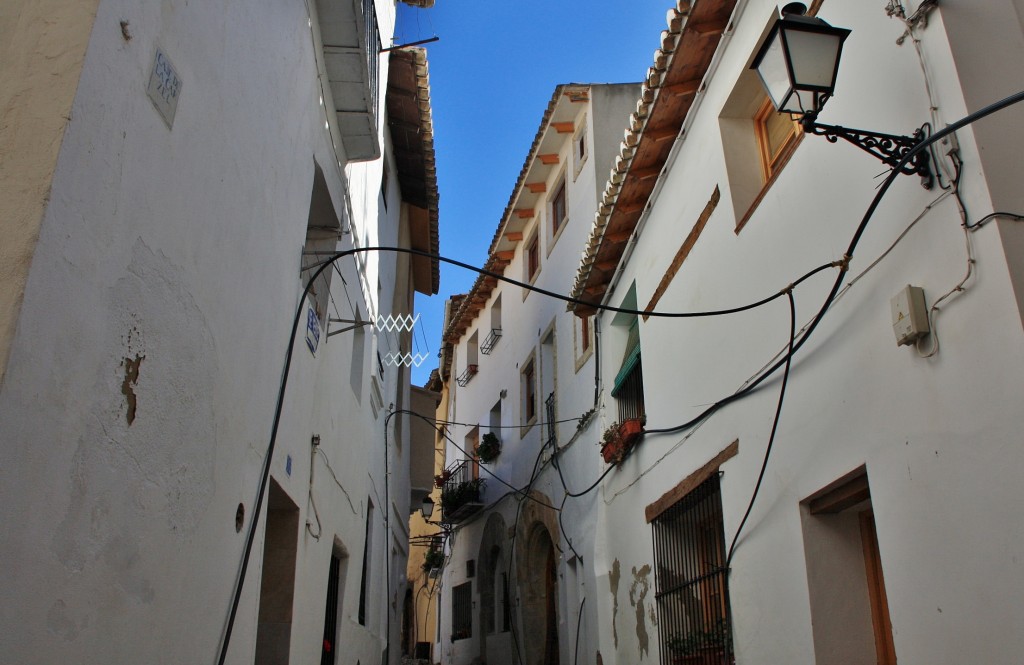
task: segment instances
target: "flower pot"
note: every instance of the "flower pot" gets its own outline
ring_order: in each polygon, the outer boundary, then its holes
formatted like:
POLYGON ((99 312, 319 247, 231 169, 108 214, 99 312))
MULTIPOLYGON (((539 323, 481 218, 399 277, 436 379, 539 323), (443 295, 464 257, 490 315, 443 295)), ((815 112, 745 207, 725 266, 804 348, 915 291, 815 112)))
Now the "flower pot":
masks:
POLYGON ((602 457, 607 464, 618 463, 626 452, 622 441, 619 437, 603 444, 601 448, 602 457))
POLYGON ((639 418, 631 418, 628 420, 623 420, 621 425, 619 425, 619 437, 625 445, 628 451, 637 441, 643 433, 644 427, 639 418))
POLYGON ((603 458, 606 463, 617 464, 621 462, 629 451, 636 443, 642 434, 642 422, 638 419, 627 419, 620 424, 609 429, 604 438, 601 449, 603 458))

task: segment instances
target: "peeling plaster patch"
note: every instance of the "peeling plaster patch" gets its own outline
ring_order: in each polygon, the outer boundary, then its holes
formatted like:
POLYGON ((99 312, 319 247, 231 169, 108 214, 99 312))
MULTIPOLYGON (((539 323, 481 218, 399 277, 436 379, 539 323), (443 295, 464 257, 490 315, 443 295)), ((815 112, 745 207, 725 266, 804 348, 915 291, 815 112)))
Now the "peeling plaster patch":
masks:
POLYGON ((125 369, 125 376, 121 386, 121 393, 126 396, 127 410, 126 414, 128 425, 131 425, 135 420, 137 405, 137 397, 133 388, 138 382, 140 366, 145 357, 144 355, 136 354, 134 359, 126 357, 122 360, 121 364, 125 369))
POLYGON ((638 570, 634 566, 632 570, 634 580, 630 588, 629 595, 631 605, 635 608, 637 621, 636 630, 641 660, 649 651, 649 638, 646 625, 646 614, 644 604, 644 600, 650 588, 649 576, 652 568, 648 563, 638 570))
POLYGON ((162 520, 168 533, 186 539, 206 512, 213 495, 214 452, 217 447, 217 430, 214 412, 215 378, 220 373, 214 341, 205 317, 190 292, 190 276, 161 253, 152 251, 139 239, 123 276, 108 290, 103 309, 122 334, 111 336, 106 346, 98 350, 110 368, 125 358, 125 371, 97 374, 93 387, 82 396, 81 411, 91 414, 78 430, 68 481, 68 501, 63 518, 56 524, 50 549, 69 572, 86 572, 108 582, 121 596, 116 602, 151 603, 157 598, 162 585, 140 573, 161 557, 160 552, 138 536, 156 529, 154 522, 162 520), (145 416, 129 427, 124 416, 123 381, 145 406, 145 416), (146 357, 146 373, 137 373, 127 365, 135 365, 146 357))
POLYGON ((609 573, 609 579, 611 591, 613 598, 613 620, 612 624, 614 644, 616 649, 618 648, 618 639, 616 622, 618 607, 618 600, 617 595, 620 578, 620 563, 618 559, 615 559, 611 570, 609 573))
POLYGON ((79 628, 69 616, 64 600, 58 599, 51 606, 47 614, 47 625, 49 632, 60 637, 66 641, 74 641, 77 637, 79 633, 79 628))

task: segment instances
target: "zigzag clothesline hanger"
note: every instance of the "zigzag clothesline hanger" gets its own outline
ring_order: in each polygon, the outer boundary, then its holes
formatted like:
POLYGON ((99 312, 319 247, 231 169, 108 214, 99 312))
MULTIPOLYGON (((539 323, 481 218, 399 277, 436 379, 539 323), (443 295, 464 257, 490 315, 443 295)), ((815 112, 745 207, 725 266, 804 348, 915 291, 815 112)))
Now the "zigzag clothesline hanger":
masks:
MULTIPOLYGON (((378 329, 387 332, 412 332, 419 320, 420 314, 414 315, 406 314, 378 316, 375 322, 369 321, 361 321, 346 319, 330 318, 329 323, 351 324, 346 327, 328 332, 328 337, 362 327, 372 325, 378 329)), ((418 367, 429 358, 429 354, 417 353, 398 353, 390 352, 383 358, 383 362, 392 366, 418 367)))

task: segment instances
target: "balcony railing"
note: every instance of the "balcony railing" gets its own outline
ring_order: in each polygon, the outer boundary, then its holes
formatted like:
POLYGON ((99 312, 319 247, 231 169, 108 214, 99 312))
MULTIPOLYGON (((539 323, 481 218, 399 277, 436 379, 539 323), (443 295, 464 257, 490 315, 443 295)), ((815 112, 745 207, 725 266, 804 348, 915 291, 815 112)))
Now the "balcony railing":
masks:
POLYGON ((480 348, 480 352, 486 355, 490 354, 494 347, 500 339, 502 335, 502 328, 493 328, 484 341, 480 348))
POLYGON ((556 401, 554 392, 551 392, 545 401, 545 414, 547 426, 547 435, 546 444, 551 444, 555 443, 556 437, 555 408, 556 401))
POLYGON ((457 382, 460 387, 465 387, 478 372, 478 365, 474 364, 469 364, 461 375, 457 378, 457 382))
POLYGON ((337 126, 348 159, 352 161, 364 161, 380 158, 381 150, 377 127, 378 109, 380 97, 379 63, 382 47, 373 0, 334 0, 317 4, 324 65, 338 122, 337 126))
POLYGON ((473 462, 469 460, 463 460, 445 469, 448 476, 443 485, 441 498, 442 510, 442 521, 448 523, 457 523, 464 520, 482 509, 484 505, 482 501, 484 480, 473 476, 473 462))

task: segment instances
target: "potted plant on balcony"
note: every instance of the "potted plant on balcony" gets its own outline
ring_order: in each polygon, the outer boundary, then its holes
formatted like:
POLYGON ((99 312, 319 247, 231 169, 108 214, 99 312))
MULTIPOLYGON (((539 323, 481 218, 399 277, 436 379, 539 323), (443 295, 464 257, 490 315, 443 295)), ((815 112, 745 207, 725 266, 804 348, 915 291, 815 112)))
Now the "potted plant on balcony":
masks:
POLYGON ((485 479, 481 478, 477 478, 456 484, 452 487, 448 487, 442 490, 441 501, 443 511, 447 514, 455 511, 467 503, 480 501, 480 491, 485 479))
POLYGON ((446 469, 440 474, 434 476, 435 487, 439 489, 443 488, 445 483, 450 479, 451 475, 451 471, 446 469))
POLYGON ((626 419, 620 423, 614 422, 606 429, 602 437, 601 450, 605 463, 619 464, 639 438, 643 431, 643 421, 639 419, 626 419))
POLYGON ((429 571, 433 569, 440 568, 444 562, 444 554, 442 550, 430 548, 426 553, 422 567, 424 571, 429 571))
POLYGON ((497 436, 492 432, 487 432, 482 437, 481 441, 476 448, 476 453, 480 462, 485 463, 489 463, 495 460, 499 455, 501 451, 501 445, 497 436))

